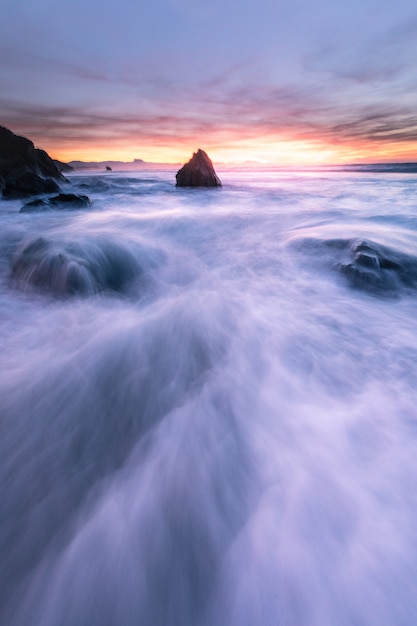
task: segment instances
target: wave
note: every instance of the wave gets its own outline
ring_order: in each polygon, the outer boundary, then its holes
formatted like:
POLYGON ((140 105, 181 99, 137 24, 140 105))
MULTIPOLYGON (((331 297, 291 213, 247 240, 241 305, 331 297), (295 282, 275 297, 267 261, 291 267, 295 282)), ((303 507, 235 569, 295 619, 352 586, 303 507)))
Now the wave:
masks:
POLYGON ((15 254, 12 262, 11 277, 13 284, 24 290, 33 289, 61 296, 96 294, 103 291, 126 292, 133 283, 141 280, 146 269, 155 264, 155 251, 143 246, 139 248, 125 241, 95 237, 73 240, 55 240, 38 237, 21 244, 15 254))

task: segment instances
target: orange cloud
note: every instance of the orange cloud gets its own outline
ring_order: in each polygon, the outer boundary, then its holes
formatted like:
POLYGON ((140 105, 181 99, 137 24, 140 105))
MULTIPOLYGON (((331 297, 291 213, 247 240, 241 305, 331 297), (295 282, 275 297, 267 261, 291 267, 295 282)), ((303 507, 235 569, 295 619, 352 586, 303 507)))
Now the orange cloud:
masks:
POLYGON ((316 94, 278 90, 254 94, 249 90, 240 89, 227 97, 208 100, 204 109, 199 108, 200 95, 187 108, 187 114, 181 112, 178 106, 172 106, 173 113, 158 112, 154 113, 96 113, 88 110, 60 107, 24 107, 10 103, 2 123, 15 132, 29 137, 38 145, 60 160, 117 160, 130 161, 139 157, 145 161, 179 163, 187 159, 196 148, 201 147, 208 151, 213 161, 238 164, 249 160, 280 165, 315 165, 335 163, 360 162, 414 161, 417 154, 417 115, 406 109, 386 109, 371 107, 354 107, 348 112, 320 101, 316 94))

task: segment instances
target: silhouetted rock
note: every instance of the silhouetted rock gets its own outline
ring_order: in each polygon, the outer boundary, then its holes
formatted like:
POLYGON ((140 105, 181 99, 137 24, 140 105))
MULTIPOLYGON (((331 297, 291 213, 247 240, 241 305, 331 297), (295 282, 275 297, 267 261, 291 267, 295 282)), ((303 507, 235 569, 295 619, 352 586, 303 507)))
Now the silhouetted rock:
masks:
POLYGON ((59 209, 80 209, 89 207, 91 205, 91 201, 89 197, 85 195, 67 194, 62 193, 58 195, 50 198, 36 199, 22 206, 20 210, 21 213, 59 209))
POLYGON ((106 165, 106 171, 112 171, 112 168, 110 166, 106 165))
POLYGON ((51 178, 44 178, 30 171, 26 171, 20 175, 6 180, 3 190, 3 197, 6 199, 22 198, 40 194, 60 192, 60 188, 56 181, 51 178))
POLYGON ((13 198, 22 197, 44 193, 53 193, 60 190, 56 180, 61 181, 66 180, 59 170, 57 166, 44 150, 37 149, 30 140, 16 135, 0 125, 0 177, 3 181, 1 186, 4 198, 13 198))
POLYGON ((176 184, 180 187, 217 187, 221 186, 221 182, 216 174, 212 163, 207 154, 203 150, 199 149, 193 155, 189 162, 184 165, 178 172, 176 175, 176 184))
POLYGON ((75 171, 74 170, 74 169, 70 164, 62 162, 58 160, 54 159, 53 161, 57 167, 60 172, 62 173, 66 172, 66 173, 75 171))

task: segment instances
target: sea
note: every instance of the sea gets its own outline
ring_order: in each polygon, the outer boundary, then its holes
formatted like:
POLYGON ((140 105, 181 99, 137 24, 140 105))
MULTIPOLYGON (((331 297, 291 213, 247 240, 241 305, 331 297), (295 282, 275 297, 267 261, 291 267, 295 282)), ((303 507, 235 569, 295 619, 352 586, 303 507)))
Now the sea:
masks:
POLYGON ((89 208, 20 212, 23 201, 0 201, 0 625, 5 626, 415 626, 417 622, 417 173, 414 168, 353 168, 318 170, 218 170, 224 186, 214 189, 177 189, 174 171, 72 172, 63 190, 90 196, 89 208))

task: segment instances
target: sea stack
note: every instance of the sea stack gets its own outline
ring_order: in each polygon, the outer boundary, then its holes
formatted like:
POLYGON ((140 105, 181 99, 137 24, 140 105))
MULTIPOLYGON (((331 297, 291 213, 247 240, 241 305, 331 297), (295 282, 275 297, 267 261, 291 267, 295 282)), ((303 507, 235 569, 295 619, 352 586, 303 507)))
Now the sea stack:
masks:
POLYGON ((4 198, 14 198, 25 197, 38 194, 59 192, 60 189, 56 181, 67 181, 54 162, 45 151, 35 148, 33 143, 28 139, 16 135, 5 127, 0 126, 0 197, 2 192, 4 198))
POLYGON ((222 185, 221 181, 216 174, 212 163, 205 151, 198 149, 193 155, 189 162, 188 162, 176 173, 176 185, 179 187, 218 187, 222 185))

